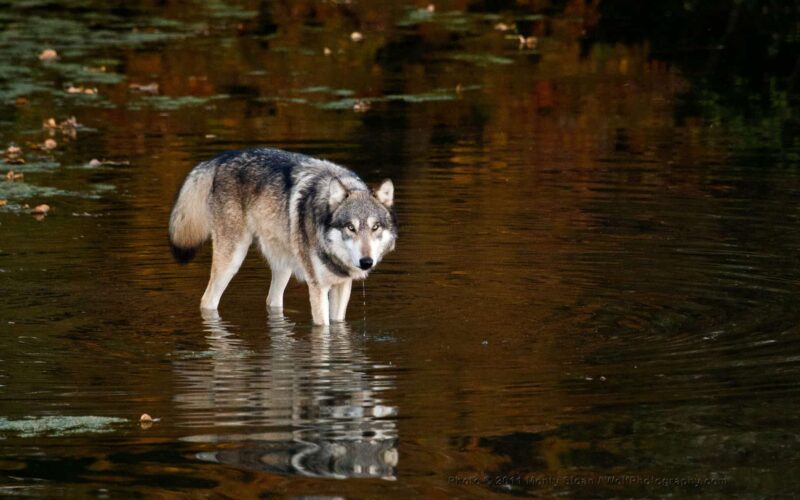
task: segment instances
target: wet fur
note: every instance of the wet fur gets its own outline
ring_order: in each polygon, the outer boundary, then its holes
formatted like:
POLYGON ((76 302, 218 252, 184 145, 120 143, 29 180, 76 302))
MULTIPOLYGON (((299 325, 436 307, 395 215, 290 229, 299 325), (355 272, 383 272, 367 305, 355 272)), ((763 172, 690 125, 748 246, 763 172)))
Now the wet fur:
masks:
POLYGON ((252 244, 256 242, 271 267, 272 275, 267 302, 271 308, 283 308, 283 293, 291 275, 308 283, 312 314, 316 325, 344 319, 353 279, 364 279, 385 254, 393 250, 397 233, 393 205, 393 184, 387 180, 374 192, 354 173, 336 164, 299 154, 272 149, 262 148, 224 153, 211 160, 199 164, 188 174, 177 196, 169 221, 169 237, 172 253, 180 263, 191 261, 200 246, 211 237, 214 245, 210 281, 201 301, 201 308, 215 310, 226 287, 239 268, 252 244), (368 256, 374 263, 367 271, 358 267, 368 256))

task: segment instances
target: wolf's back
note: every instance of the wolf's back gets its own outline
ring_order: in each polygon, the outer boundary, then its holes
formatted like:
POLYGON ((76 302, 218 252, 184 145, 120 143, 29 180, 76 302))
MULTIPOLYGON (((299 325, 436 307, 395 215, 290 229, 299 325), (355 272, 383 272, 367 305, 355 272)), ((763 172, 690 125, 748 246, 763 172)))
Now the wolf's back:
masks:
POLYGON ((210 197, 214 174, 214 165, 209 163, 203 163, 194 168, 187 176, 180 190, 172 210, 169 223, 169 238, 172 254, 179 263, 187 263, 193 259, 198 248, 210 237, 211 227, 210 197))

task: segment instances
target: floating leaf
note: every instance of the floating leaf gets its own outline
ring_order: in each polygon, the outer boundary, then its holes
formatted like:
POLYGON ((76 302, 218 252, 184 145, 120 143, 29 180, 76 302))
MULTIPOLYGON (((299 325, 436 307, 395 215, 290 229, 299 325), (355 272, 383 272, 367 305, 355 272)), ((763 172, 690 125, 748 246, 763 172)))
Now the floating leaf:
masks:
POLYGON ((31 213, 37 215, 45 215, 49 212, 51 207, 49 205, 45 204, 40 204, 33 208, 31 213))
POLYGON ((39 59, 43 61, 49 61, 57 58, 58 56, 57 52, 55 50, 51 49, 46 49, 39 54, 39 59))

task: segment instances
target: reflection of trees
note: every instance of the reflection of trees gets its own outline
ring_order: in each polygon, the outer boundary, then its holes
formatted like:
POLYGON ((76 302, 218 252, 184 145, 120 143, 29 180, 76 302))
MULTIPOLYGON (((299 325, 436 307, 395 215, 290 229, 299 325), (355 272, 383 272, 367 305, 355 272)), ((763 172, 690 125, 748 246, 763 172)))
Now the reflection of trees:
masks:
POLYGON ((187 423, 193 427, 208 429, 207 433, 186 437, 188 441, 214 444, 215 451, 197 453, 198 458, 254 470, 322 477, 377 477, 393 480, 398 460, 396 422, 397 407, 384 405, 379 393, 392 385, 390 381, 370 373, 374 366, 351 341, 352 334, 346 324, 313 331, 308 338, 299 338, 292 323, 282 316, 272 316, 269 321, 270 344, 265 352, 254 352, 245 347, 237 337, 229 332, 224 322, 215 314, 205 318, 210 354, 208 362, 193 360, 176 363, 177 392, 175 400, 187 423))
MULTIPOLYGON (((796 89, 800 75, 800 40, 797 36, 800 10, 795 2, 769 2, 722 0, 641 2, 636 0, 612 0, 600 2, 598 7, 599 21, 590 31, 589 43, 648 44, 652 58, 677 65, 692 84, 679 99, 675 114, 680 125, 689 117, 699 116, 713 123, 721 122, 739 129, 745 141, 758 128, 769 128, 773 133, 775 147, 791 146, 798 138, 796 89)), ((764 140, 760 138, 753 141, 752 148, 764 147, 764 140)))

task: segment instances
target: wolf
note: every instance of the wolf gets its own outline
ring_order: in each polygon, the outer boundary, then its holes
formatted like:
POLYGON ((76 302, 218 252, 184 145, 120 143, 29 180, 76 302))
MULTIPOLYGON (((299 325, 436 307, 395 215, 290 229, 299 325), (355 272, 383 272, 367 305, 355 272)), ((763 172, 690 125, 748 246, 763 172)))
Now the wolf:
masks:
POLYGON ((210 278, 200 305, 202 310, 216 310, 223 293, 255 241, 271 268, 271 281, 267 299, 267 307, 282 310, 284 291, 292 275, 308 284, 312 316, 316 325, 327 325, 344 320, 353 280, 365 279, 386 254, 394 249, 397 236, 397 223, 394 208, 394 184, 387 178, 373 191, 353 172, 335 163, 297 153, 268 148, 225 152, 194 167, 188 174, 178 192, 169 220, 169 241, 173 256, 180 264, 189 262, 203 243, 211 237, 213 250, 210 278))

